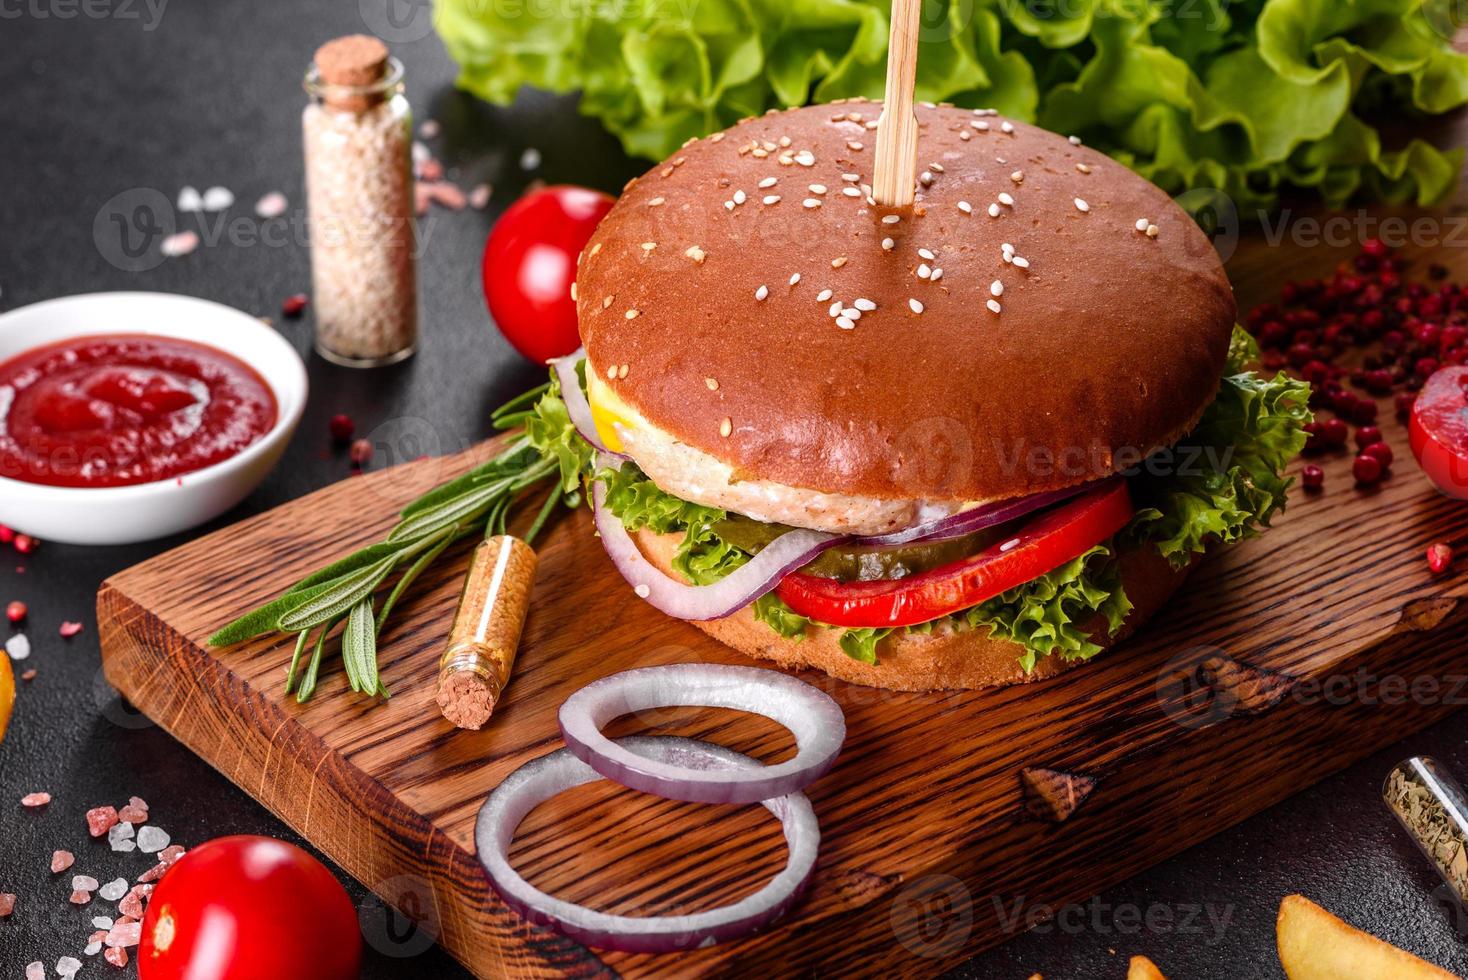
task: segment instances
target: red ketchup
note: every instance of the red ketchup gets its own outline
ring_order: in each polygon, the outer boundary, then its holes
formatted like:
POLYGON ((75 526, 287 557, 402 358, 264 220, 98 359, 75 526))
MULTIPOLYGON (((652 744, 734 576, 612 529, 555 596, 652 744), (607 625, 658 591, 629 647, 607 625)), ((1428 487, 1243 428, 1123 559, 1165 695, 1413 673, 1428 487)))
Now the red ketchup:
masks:
POLYGON ((116 487, 176 478, 231 458, 262 438, 275 425, 278 409, 273 393, 257 372, 237 358, 206 345, 168 337, 118 334, 76 338, 33 349, 0 364, 0 476, 25 482, 64 487, 116 487))

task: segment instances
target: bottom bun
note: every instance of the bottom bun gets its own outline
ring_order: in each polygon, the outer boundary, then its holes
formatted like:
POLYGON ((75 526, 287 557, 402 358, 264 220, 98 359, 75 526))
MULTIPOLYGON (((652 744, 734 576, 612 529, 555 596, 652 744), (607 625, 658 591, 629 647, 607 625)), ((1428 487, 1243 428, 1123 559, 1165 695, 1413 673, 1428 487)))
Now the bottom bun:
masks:
MULTIPOLYGON (((840 631, 832 628, 809 628, 803 638, 785 638, 755 617, 751 607, 746 607, 726 618, 693 623, 713 638, 749 656, 771 660, 788 669, 813 668, 850 683, 900 691, 924 691, 985 688, 1031 682, 1048 678, 1089 661, 1051 656, 1041 658, 1032 672, 1026 673, 1018 661, 1025 651, 1019 644, 991 636, 986 629, 956 629, 941 627, 928 634, 898 631, 883 639, 878 646, 878 664, 867 664, 850 658, 839 646, 840 631)), ((1122 583, 1133 607, 1117 634, 1106 638, 1101 616, 1091 626, 1092 639, 1106 650, 1120 643, 1160 609, 1183 582, 1189 569, 1176 569, 1152 548, 1121 552, 1122 583)), ((645 530, 633 535, 644 554, 667 575, 679 577, 670 564, 682 535, 661 535, 645 530)))

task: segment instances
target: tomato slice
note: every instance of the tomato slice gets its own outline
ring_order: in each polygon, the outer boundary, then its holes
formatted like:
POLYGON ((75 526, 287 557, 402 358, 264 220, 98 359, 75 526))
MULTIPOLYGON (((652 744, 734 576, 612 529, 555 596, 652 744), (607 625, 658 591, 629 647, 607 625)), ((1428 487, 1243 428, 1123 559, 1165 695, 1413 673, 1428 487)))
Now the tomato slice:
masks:
POLYGON ((1125 480, 1112 479, 1021 526, 1012 537, 973 556, 921 574, 894 580, 844 582, 797 572, 786 577, 777 588, 778 595, 796 612, 826 624, 853 628, 911 626, 960 611, 1038 577, 1075 558, 1123 528, 1134 514, 1125 480))
POLYGON ((1437 371, 1425 383, 1414 404, 1409 425, 1409 435, 1411 448, 1423 472, 1446 495, 1468 500, 1468 366, 1452 366, 1437 371))

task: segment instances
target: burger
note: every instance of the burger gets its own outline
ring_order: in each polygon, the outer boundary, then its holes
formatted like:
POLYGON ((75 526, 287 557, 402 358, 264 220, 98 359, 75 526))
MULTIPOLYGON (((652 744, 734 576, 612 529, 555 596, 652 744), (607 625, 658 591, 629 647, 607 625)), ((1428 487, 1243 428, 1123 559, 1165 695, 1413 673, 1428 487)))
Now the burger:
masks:
POLYGON ((879 102, 847 101, 766 114, 694 142, 628 186, 580 257, 575 294, 584 352, 558 364, 559 393, 583 443, 598 534, 634 594, 745 654, 894 690, 972 689, 1044 678, 1097 656, 1158 612, 1206 550, 1258 533, 1287 502, 1286 463, 1303 448, 1309 389, 1302 381, 1250 371, 1257 350, 1235 325, 1236 305, 1223 268, 1206 235, 1165 193, 1098 151, 988 110, 919 106, 918 177, 911 207, 884 207, 871 195, 879 102))

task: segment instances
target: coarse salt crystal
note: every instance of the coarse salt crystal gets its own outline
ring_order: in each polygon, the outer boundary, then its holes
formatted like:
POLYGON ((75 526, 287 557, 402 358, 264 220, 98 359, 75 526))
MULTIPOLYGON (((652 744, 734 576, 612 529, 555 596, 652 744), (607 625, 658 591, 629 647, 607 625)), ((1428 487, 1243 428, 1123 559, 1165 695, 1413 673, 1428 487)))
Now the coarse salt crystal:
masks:
POLYGON ((16 896, 11 893, 0 893, 0 918, 7 918, 13 913, 16 902, 16 896))
POLYGON ((24 634, 15 634, 5 641, 5 650, 12 660, 19 661, 27 659, 31 652, 31 646, 28 637, 24 634))
POLYGON ((71 882, 73 890, 80 891, 96 891, 99 886, 97 879, 87 875, 75 875, 71 882))
POLYGON ((22 797, 20 801, 22 806, 33 808, 43 806, 50 803, 52 798, 50 793, 45 792, 32 792, 22 797))
POLYGON ((540 165, 542 161, 542 154, 537 148, 531 147, 527 147, 522 153, 519 162, 520 168, 524 171, 531 171, 537 169, 540 165))
MULTIPOLYGON (((111 917, 105 916, 96 916, 91 919, 91 924, 95 929, 104 930, 110 929, 113 925, 114 921, 111 917)), ((107 896, 103 895, 104 899, 107 896)))
POLYGON ((104 835, 119 822, 119 813, 113 806, 103 806, 87 811, 86 818, 90 835, 95 838, 104 835))
POLYGON ((25 980, 44 980, 45 974, 44 964, 38 960, 30 963, 26 965, 25 980))
POLYGON ((68 956, 64 956, 58 959, 56 966, 56 973, 65 978, 72 978, 79 971, 82 965, 81 961, 73 957, 68 956))
POLYGON ((124 878, 117 878, 101 886, 98 890, 99 897, 107 901, 117 901, 126 895, 129 889, 129 882, 124 878))
POLYGON ((110 929, 104 942, 107 946, 117 948, 136 946, 140 942, 142 926, 141 922, 118 923, 110 929))
POLYGON ((467 199, 470 206, 476 210, 483 210, 489 203, 492 193, 492 186, 486 183, 482 183, 475 186, 469 193, 467 199))
POLYGON ((161 851, 158 855, 158 858, 163 864, 170 865, 175 862, 185 854, 186 850, 180 845, 172 844, 161 851))
POLYGON ((64 850, 58 850, 54 852, 51 860, 50 869, 53 874, 58 874, 70 868, 74 863, 74 856, 71 852, 64 850))
POLYGON ((186 185, 180 190, 176 204, 177 209, 182 212, 200 212, 203 208, 202 196, 196 188, 186 185))
POLYGON ((255 205, 255 214, 262 219, 270 219, 281 216, 286 210, 288 206, 288 198, 282 193, 275 190, 259 197, 255 205))
POLYGON ((179 257, 193 252, 199 246, 199 236, 194 231, 183 231, 168 236, 163 239, 160 246, 162 254, 167 257, 179 257))
POLYGON ((235 200, 234 194, 227 188, 220 186, 215 186, 207 189, 202 196, 202 207, 205 212, 217 212, 225 210, 232 206, 235 200))
POLYGON ((116 967, 121 968, 126 966, 129 960, 129 956, 125 949, 118 947, 113 947, 106 950, 103 954, 104 959, 110 964, 116 967))

